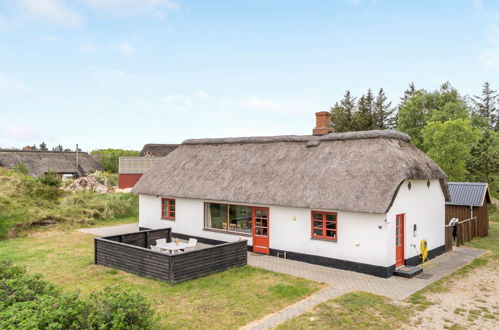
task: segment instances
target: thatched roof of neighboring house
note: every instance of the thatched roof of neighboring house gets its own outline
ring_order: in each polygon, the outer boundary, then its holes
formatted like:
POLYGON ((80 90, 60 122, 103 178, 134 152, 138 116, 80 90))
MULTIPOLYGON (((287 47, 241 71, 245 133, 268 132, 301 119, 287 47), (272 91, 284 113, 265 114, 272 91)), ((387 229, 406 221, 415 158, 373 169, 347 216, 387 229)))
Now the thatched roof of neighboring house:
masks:
POLYGON ((180 145, 176 144, 145 144, 142 150, 141 151, 140 156, 141 156, 164 157, 174 150, 180 145))
POLYGON ((410 136, 396 131, 389 130, 327 134, 323 136, 288 136, 186 140, 157 166, 142 176, 133 189, 134 193, 175 197, 269 205, 282 205, 316 209, 384 213, 389 209, 400 185, 405 179, 439 179, 447 200, 446 175, 434 161, 410 143, 410 136))
POLYGON ((79 167, 76 166, 76 152, 52 152, 30 151, 0 151, 0 166, 1 166, 11 169, 20 163, 24 164, 29 170, 29 174, 36 177, 41 176, 50 171, 57 173, 71 173, 80 176, 84 175, 92 170, 102 170, 100 163, 95 160, 92 156, 84 152, 79 152, 78 155, 79 167))

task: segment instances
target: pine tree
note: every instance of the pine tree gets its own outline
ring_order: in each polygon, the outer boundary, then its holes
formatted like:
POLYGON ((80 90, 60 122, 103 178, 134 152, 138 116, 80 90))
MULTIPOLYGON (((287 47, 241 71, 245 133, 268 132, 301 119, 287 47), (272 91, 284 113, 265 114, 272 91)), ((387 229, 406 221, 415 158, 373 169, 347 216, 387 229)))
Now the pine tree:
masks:
POLYGON ((55 152, 62 152, 64 149, 62 145, 58 145, 57 147, 52 148, 52 151, 55 152))
POLYGON ((378 93, 374 102, 373 109, 373 118, 374 128, 379 129, 385 129, 394 127, 393 117, 394 109, 391 108, 391 102, 387 102, 387 98, 385 94, 383 89, 381 88, 378 93))
POLYGON ((475 96, 471 99, 475 107, 473 115, 478 120, 478 124, 480 127, 480 119, 481 121, 481 126, 487 126, 491 128, 499 129, 497 122, 498 116, 498 106, 499 96, 497 91, 491 89, 489 82, 485 82, 483 86, 481 96, 475 96))
POLYGON ((45 142, 42 142, 39 146, 39 150, 44 151, 48 151, 48 150, 47 146, 45 142))
POLYGON ((404 95, 400 98, 400 102, 398 106, 398 108, 400 108, 410 100, 412 96, 414 96, 417 91, 417 90, 414 83, 412 81, 409 85, 409 87, 404 91, 404 95))
POLYGON ((352 97, 351 93, 348 89, 345 93, 343 98, 340 102, 335 104, 333 108, 331 108, 331 124, 335 131, 336 132, 345 132, 354 130, 353 123, 353 116, 355 112, 356 102, 355 97, 352 97))
POLYGON ((367 93, 361 96, 359 100, 357 110, 354 116, 354 124, 355 130, 359 131, 370 130, 375 128, 375 124, 373 118, 373 113, 374 97, 372 93, 371 89, 368 89, 367 93))
POLYGON ((497 178, 499 174, 499 146, 497 134, 486 127, 477 143, 471 148, 469 157, 466 161, 466 168, 468 172, 468 181, 488 182, 494 189, 497 178))

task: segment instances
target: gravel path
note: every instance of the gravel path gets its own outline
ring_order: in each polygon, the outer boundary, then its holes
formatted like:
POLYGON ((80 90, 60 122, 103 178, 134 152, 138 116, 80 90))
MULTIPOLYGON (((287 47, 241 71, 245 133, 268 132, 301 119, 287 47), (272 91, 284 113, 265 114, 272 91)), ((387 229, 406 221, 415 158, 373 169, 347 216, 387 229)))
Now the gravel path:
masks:
POLYGON ((417 313, 411 321, 411 329, 442 329, 451 327, 459 329, 499 329, 499 263, 495 262, 486 266, 477 268, 465 276, 461 276, 455 279, 449 279, 449 291, 440 293, 429 293, 425 296, 435 304, 423 311, 417 313))

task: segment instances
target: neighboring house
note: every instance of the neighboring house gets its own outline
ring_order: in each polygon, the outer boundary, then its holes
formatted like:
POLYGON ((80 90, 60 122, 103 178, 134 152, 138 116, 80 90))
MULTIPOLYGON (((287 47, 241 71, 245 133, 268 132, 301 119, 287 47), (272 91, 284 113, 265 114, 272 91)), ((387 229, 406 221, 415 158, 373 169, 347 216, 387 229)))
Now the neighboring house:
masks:
POLYGON ((121 189, 132 188, 144 173, 145 173, 150 169, 163 157, 167 155, 176 148, 178 147, 178 144, 145 144, 140 154, 140 157, 119 157, 119 168, 118 187, 121 189))
POLYGON ((467 182, 448 182, 448 184, 450 195, 450 201, 446 201, 446 209, 445 224, 448 224, 452 218, 457 218, 462 221, 473 217, 477 217, 477 236, 483 237, 488 235, 489 220, 488 211, 491 201, 489 189, 487 183, 467 182))
POLYGON ((445 241, 444 227, 445 201, 448 197, 445 173, 428 156, 411 144, 409 136, 393 130, 338 133, 333 133, 326 127, 330 119, 328 111, 317 114, 317 125, 312 136, 283 136, 186 140, 139 180, 132 191, 139 194, 139 226, 143 228, 171 228, 178 236, 195 237, 208 243, 246 239, 252 251, 385 277, 393 275, 395 268, 404 265, 418 265, 420 261, 418 250, 422 239, 427 239, 430 258, 443 253, 445 241))
POLYGON ((102 170, 101 164, 90 155, 84 152, 59 152, 37 151, 0 151, 0 166, 10 169, 14 168, 18 164, 23 164, 29 169, 29 175, 36 177, 42 176, 48 172, 54 172, 62 179, 70 177, 76 178, 85 175, 89 172, 95 170, 102 170))
POLYGON ((140 156, 158 157, 162 157, 166 156, 171 152, 176 149, 179 145, 177 144, 145 144, 142 150, 141 151, 140 156))

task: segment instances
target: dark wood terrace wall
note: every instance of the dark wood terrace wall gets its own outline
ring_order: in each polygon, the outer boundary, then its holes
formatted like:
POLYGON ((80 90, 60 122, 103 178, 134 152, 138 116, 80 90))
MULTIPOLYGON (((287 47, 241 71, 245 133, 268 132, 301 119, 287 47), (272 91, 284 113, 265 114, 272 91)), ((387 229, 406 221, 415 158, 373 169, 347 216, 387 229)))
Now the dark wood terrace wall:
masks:
POLYGON ((206 248, 173 255, 158 252, 150 250, 150 242, 159 238, 166 238, 171 242, 171 230, 167 229, 144 231, 136 233, 99 238, 95 238, 95 263, 106 266, 120 269, 135 274, 168 282, 172 284, 247 264, 247 241, 240 241, 221 244, 206 248))

